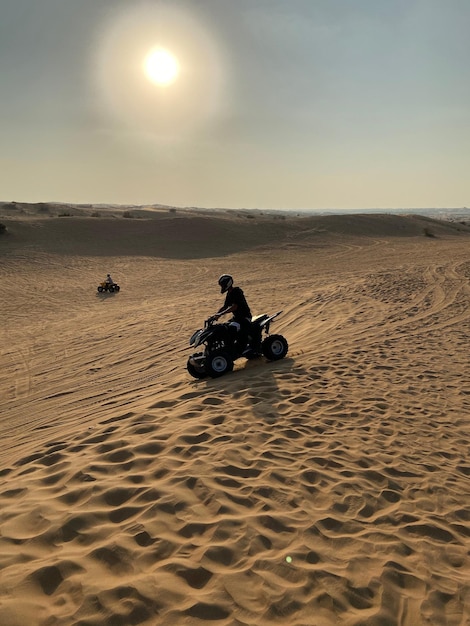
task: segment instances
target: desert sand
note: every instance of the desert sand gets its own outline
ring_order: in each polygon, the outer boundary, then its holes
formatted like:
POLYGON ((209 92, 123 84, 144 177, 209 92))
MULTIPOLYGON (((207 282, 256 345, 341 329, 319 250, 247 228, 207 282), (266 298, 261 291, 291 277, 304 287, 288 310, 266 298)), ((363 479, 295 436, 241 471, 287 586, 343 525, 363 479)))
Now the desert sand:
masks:
POLYGON ((46 205, 31 208, 5 207, 0 220, 8 229, 0 234, 1 318, 0 406, 0 626, 126 626, 130 625, 313 626, 463 626, 470 623, 470 364, 470 228, 414 216, 375 215, 290 217, 243 212, 159 211, 127 215, 91 209, 57 214, 46 205), (216 278, 228 271, 245 292, 254 314, 283 311, 270 330, 286 336, 290 351, 283 361, 237 360, 234 372, 218 379, 195 380, 186 372, 190 336, 222 303, 216 278), (95 287, 109 271, 121 287, 119 294, 98 294, 95 287))

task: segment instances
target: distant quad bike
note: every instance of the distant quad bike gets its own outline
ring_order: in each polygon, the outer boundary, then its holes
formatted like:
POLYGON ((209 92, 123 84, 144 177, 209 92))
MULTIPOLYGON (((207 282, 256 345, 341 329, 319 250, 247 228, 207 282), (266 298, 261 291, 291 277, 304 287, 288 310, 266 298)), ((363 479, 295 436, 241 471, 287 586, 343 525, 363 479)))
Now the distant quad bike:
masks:
POLYGON ((272 315, 265 314, 254 317, 251 323, 251 330, 248 337, 248 344, 239 345, 237 333, 229 323, 215 324, 213 316, 204 321, 204 328, 197 330, 190 338, 190 346, 196 348, 200 346, 205 348, 201 351, 195 352, 188 358, 187 369, 190 375, 198 379, 209 377, 214 378, 219 377, 233 370, 235 360, 241 357, 252 358, 260 356, 259 347, 264 357, 271 361, 279 360, 285 357, 288 351, 288 342, 281 334, 269 334, 270 323, 283 312, 280 311, 272 315), (263 333, 267 336, 263 339, 263 333))
POLYGON ((109 292, 111 293, 120 291, 120 287, 118 284, 114 283, 111 284, 106 282, 102 282, 97 288, 98 292, 102 293, 105 292, 109 292))

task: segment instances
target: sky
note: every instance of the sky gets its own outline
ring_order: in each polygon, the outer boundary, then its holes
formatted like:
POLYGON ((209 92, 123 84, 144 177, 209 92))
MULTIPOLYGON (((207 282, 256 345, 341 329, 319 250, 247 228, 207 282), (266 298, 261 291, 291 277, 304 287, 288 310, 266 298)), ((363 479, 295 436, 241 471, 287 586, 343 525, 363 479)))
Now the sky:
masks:
POLYGON ((465 0, 0 0, 0 201, 189 206, 212 208, 308 209, 470 207, 470 36, 470 2, 465 0), (159 84, 144 71, 149 52, 158 48, 169 52, 179 71, 172 83, 159 84))

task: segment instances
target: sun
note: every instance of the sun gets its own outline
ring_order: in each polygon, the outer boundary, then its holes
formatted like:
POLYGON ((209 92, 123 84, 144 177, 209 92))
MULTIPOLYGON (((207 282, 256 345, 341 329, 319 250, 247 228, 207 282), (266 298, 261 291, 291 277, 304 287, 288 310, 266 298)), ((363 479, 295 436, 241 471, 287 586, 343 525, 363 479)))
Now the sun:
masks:
POLYGON ((179 72, 179 64, 175 56, 168 51, 162 48, 157 48, 150 51, 145 58, 144 63, 144 70, 147 77, 150 81, 158 85, 163 86, 169 85, 177 79, 179 72))

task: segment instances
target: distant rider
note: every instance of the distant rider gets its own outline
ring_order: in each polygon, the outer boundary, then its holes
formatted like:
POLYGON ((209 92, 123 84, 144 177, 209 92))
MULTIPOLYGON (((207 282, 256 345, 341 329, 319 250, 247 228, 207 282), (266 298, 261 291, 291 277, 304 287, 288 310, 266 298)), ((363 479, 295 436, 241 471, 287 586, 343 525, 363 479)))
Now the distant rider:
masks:
POLYGON ((113 285, 115 284, 110 274, 108 273, 106 278, 105 283, 109 285, 113 285))
POLYGON ((238 334, 239 341, 240 345, 246 345, 248 341, 248 336, 251 329, 251 321, 252 317, 251 312, 243 291, 240 287, 233 287, 233 276, 226 274, 222 274, 218 280, 218 283, 221 289, 221 293, 227 293, 224 304, 213 317, 216 321, 224 314, 232 313, 233 317, 229 323, 230 327, 234 328, 238 334))

